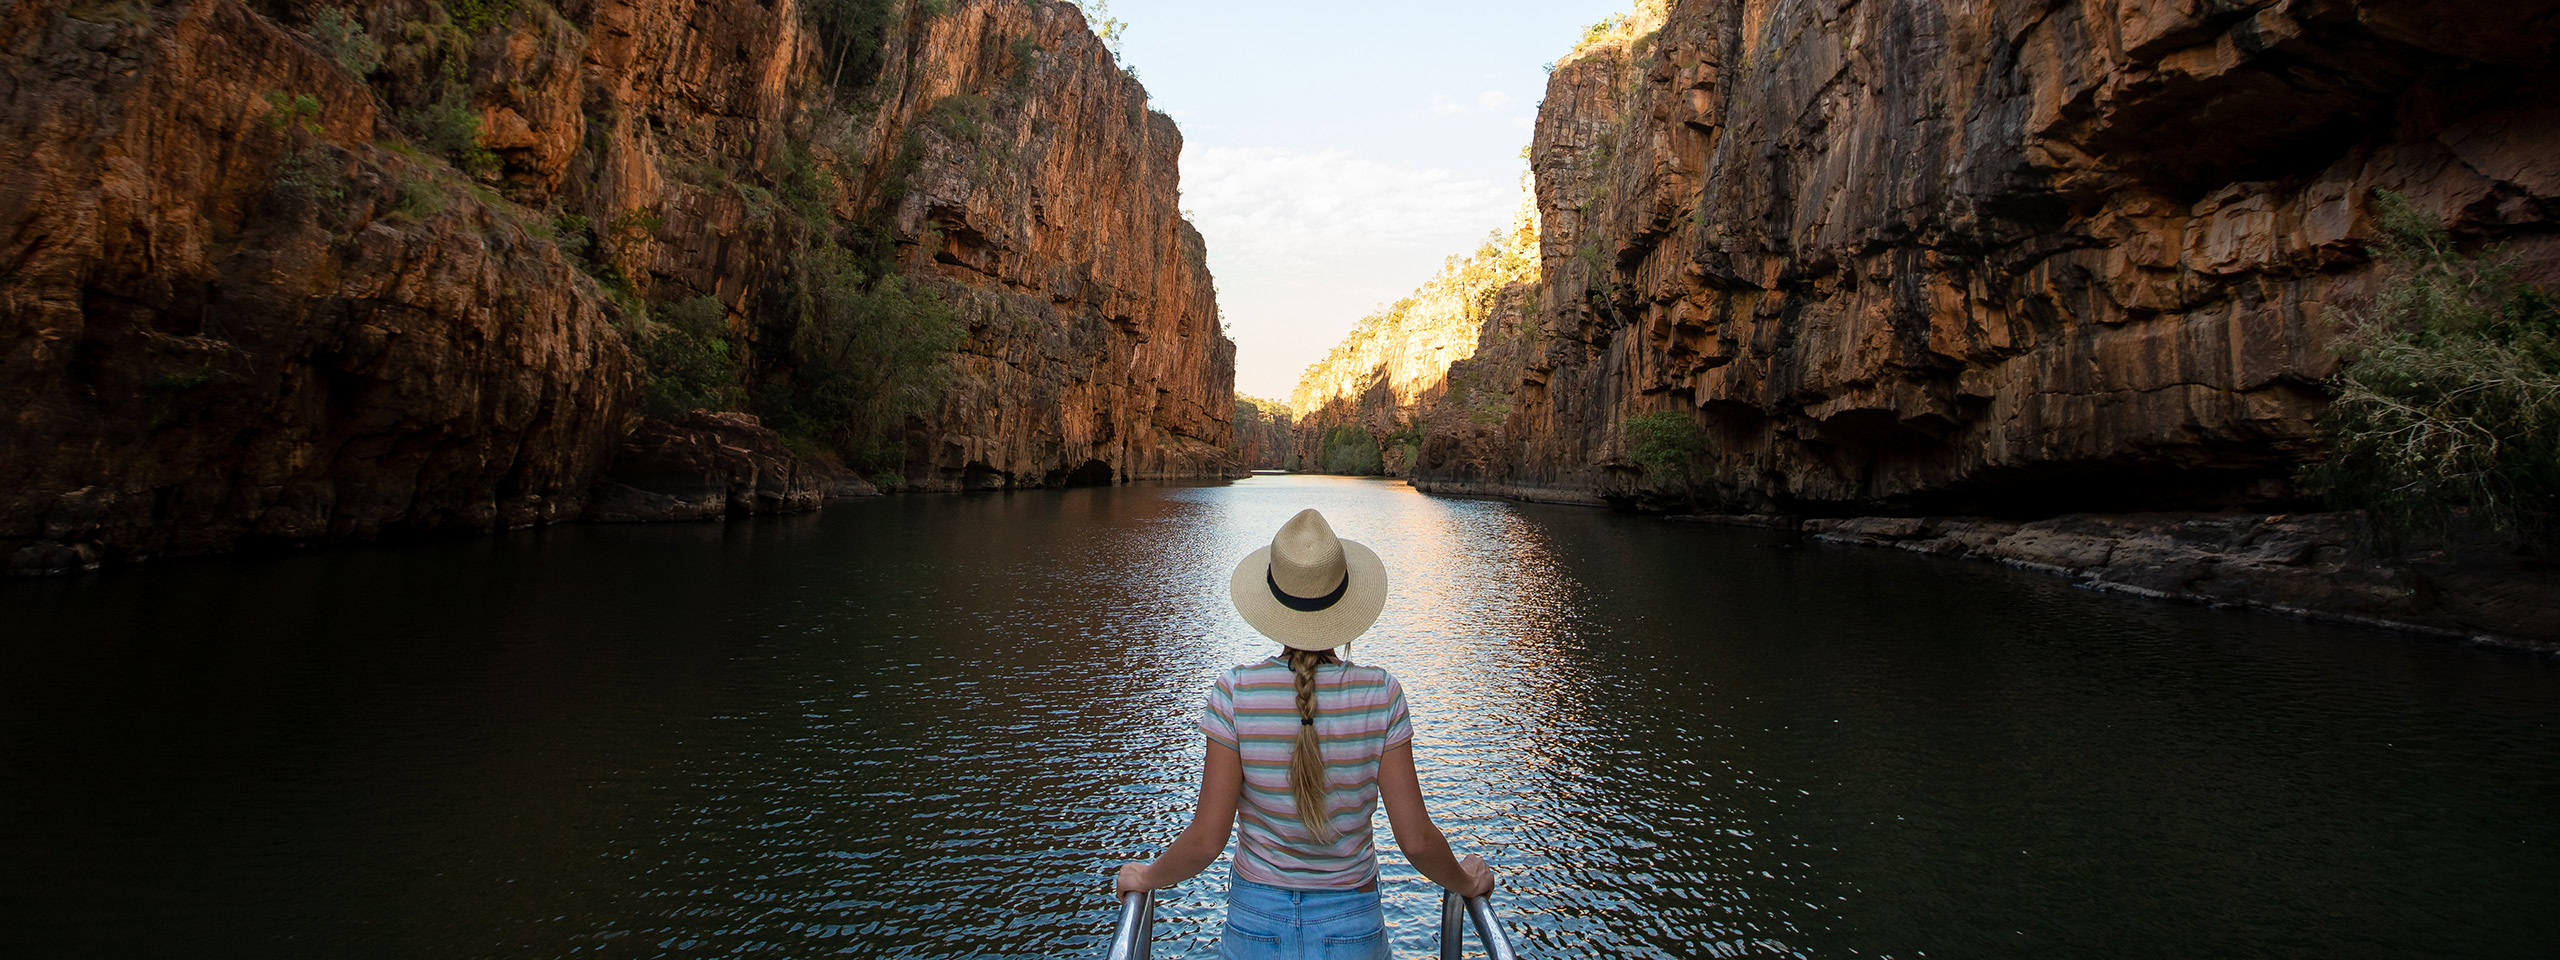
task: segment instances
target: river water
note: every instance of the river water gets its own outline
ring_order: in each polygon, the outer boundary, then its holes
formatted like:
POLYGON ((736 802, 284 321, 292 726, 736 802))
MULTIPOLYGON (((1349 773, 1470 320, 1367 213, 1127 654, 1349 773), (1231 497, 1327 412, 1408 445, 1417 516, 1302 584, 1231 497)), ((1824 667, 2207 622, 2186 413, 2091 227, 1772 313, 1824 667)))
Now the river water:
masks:
MULTIPOLYGON (((1497 903, 1528 955, 1564 957, 2553 957, 2560 943, 2560 665, 2527 655, 2091 593, 2043 576, 1878 551, 1773 545, 1770 535, 1583 509, 1429 497, 1384 481, 1263 476, 1238 483, 862 500, 809 516, 724 524, 565 528, 483 540, 243 561, 175 561, 87 579, 0 584, 0 952, 27 957, 1098 957, 1110 919, 1109 868, 1167 843, 1186 820, 1203 744, 1192 724, 1213 674, 1272 651, 1233 615, 1222 591, 1232 564, 1303 506, 1382 553, 1394 577, 1389 611, 1351 657, 1395 671, 1409 691, 1426 796, 1461 850, 1481 851, 1503 877, 1497 903)), ((1212 957, 1224 861, 1160 906, 1159 957, 1212 957)), ((1438 896, 1387 846, 1384 890, 1399 957, 1434 956, 1438 896)))

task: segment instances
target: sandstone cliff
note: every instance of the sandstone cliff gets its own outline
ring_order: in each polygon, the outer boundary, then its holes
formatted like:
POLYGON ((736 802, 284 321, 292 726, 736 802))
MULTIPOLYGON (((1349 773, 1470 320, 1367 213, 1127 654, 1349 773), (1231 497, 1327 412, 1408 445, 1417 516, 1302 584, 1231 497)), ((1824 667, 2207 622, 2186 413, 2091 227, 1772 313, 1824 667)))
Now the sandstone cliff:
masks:
POLYGON ((2244 0, 2207 4, 2145 0, 1964 4, 1932 0, 1677 0, 1556 65, 1532 144, 1542 253, 1526 330, 1492 324, 1451 379, 1495 383, 1513 399, 1498 426, 1436 412, 1422 444, 1422 486, 1577 499, 1697 498, 1729 508, 1843 513, 1933 511, 2019 513, 2284 503, 2322 407, 2334 333, 2372 294, 2373 192, 2399 190, 2467 239, 2503 239, 2541 277, 2560 267, 2560 83, 2560 3, 2474 0, 2244 0), (1668 410, 1697 422, 1714 452, 1695 484, 1647 474, 1627 456, 1626 420, 1668 410))
POLYGON ((1245 470, 1296 470, 1299 461, 1294 451, 1293 439, 1295 418, 1287 405, 1278 401, 1237 395, 1233 422, 1237 463, 1245 470))
POLYGON ((782 447, 751 420, 674 418, 693 440, 636 432, 652 305, 708 297, 719 305, 718 355, 742 370, 733 400, 792 373, 782 365, 796 249, 813 237, 868 236, 881 261, 956 305, 968 328, 938 398, 897 430, 899 480, 931 489, 1225 473, 1233 346, 1220 335, 1200 241, 1175 204, 1179 137, 1065 2, 855 3, 878 16, 877 31, 828 45, 799 4, 654 0, 395 2, 347 10, 323 3, 198 0, 158 5, 31 0, 0 9, 0 171, 0 394, 14 414, 0 434, 0 554, 35 570, 259 542, 308 543, 408 532, 500 529, 578 518, 621 447, 661 474, 669 451, 702 448, 701 462, 764 472, 709 481, 748 493, 695 497, 717 511, 793 507, 854 484, 773 471, 782 447))
POLYGON ((1475 355, 1486 331, 1516 323, 1523 308, 1519 286, 1535 278, 1537 229, 1534 211, 1525 205, 1508 229, 1496 231, 1471 256, 1451 256, 1436 275, 1407 297, 1363 319, 1326 357, 1303 372, 1288 406, 1296 415, 1296 455, 1310 471, 1408 474, 1423 424, 1443 397, 1455 389, 1470 405, 1454 412, 1460 422, 1496 415, 1495 402, 1465 381, 1451 382, 1450 367, 1475 355))
POLYGON ((960 285, 971 333, 939 415, 910 437, 908 480, 930 487, 1038 486, 1074 482, 1221 476, 1231 473, 1234 345, 1221 331, 1203 240, 1179 212, 1177 168, 1182 139, 1170 118, 1148 109, 1145 89, 1119 67, 1070 3, 972 0, 928 20, 903 51, 893 45, 882 90, 900 108, 883 111, 861 142, 865 169, 896 169, 901 152, 919 147, 907 194, 895 206, 895 228, 940 277, 960 285), (926 123, 936 110, 960 122, 926 123))

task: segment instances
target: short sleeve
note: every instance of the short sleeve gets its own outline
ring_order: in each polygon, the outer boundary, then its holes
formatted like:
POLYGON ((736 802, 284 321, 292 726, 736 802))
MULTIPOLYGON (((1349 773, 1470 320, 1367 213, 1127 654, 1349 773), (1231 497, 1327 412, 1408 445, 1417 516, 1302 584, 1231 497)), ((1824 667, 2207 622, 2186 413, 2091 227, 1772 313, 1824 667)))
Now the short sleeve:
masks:
POLYGON ((1199 726, 1208 739, 1233 750, 1238 748, 1235 726, 1234 699, 1234 671, 1228 671, 1221 674, 1208 695, 1199 726))
POLYGON ((1384 684, 1387 698, 1387 705, 1384 748, 1390 748, 1409 743, 1413 736, 1410 724, 1407 702, 1399 682, 1390 674, 1385 676, 1384 684))

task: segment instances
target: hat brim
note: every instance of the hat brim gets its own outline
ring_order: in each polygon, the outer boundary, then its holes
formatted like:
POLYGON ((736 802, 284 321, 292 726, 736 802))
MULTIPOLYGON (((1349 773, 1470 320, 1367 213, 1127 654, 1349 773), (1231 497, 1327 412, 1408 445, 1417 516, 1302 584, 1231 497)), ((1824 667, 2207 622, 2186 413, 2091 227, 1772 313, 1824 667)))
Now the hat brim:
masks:
POLYGON ((1230 586, 1232 600, 1245 621, 1261 634, 1294 649, 1329 650, 1354 640, 1369 629, 1381 615, 1388 592, 1386 569, 1376 553, 1357 541, 1341 540, 1349 581, 1342 598, 1323 610, 1309 611, 1290 609, 1273 596, 1267 581, 1270 549, 1267 545, 1246 556, 1235 569, 1230 586))

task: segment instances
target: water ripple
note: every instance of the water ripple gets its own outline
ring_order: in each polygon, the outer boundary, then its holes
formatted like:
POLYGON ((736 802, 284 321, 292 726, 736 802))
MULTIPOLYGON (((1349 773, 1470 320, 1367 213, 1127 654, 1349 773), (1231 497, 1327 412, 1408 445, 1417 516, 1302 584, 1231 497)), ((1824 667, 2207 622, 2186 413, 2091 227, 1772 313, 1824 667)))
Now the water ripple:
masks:
MULTIPOLYGON (((1609 957, 2038 957, 2058 954, 2526 956, 2560 940, 2560 675, 2552 665, 2362 632, 2108 597, 2011 571, 1865 552, 1775 549, 1762 536, 1592 511, 1425 497, 1389 482, 1262 477, 1244 483, 854 502, 811 517, 722 525, 562 529, 503 539, 245 563, 174 564, 78 583, 0 584, 0 935, 27 956, 1034 957, 1098 955, 1110 916, 1107 870, 1160 849, 1187 821, 1203 748, 1194 724, 1210 677, 1273 649, 1237 620, 1224 593, 1232 563, 1309 505, 1383 556, 1394 580, 1387 614, 1351 655, 1399 674, 1414 706, 1417 763, 1438 820, 1503 875, 1499 903, 1529 955, 1609 957)), ((1223 900, 1223 863, 1160 902, 1159 957, 1211 957, 1223 900)), ((1388 846, 1384 900, 1400 955, 1434 956, 1438 897, 1388 846)))

